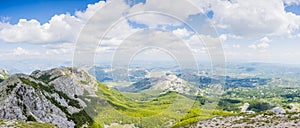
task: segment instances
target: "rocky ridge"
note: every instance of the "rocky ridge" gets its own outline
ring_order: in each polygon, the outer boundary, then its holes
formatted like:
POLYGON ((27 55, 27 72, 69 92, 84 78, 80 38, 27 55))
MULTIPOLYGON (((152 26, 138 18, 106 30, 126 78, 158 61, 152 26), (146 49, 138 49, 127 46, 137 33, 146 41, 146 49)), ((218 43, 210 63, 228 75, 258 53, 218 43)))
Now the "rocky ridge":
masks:
POLYGON ((95 95, 95 91, 97 88, 97 81, 92 77, 84 71, 76 68, 67 68, 59 69, 55 69, 44 71, 35 71, 30 75, 20 74, 16 74, 11 76, 2 82, 0 84, 0 118, 12 120, 34 121, 51 123, 60 127, 68 128, 71 127, 80 127, 84 125, 88 125, 93 123, 93 121, 89 116, 83 109, 87 106, 85 101, 79 98, 80 96, 87 95, 91 96, 95 95))
POLYGON ((243 114, 236 116, 215 117, 211 119, 203 120, 200 121, 193 125, 186 126, 186 127, 195 128, 203 127, 204 128, 243 128, 247 127, 256 128, 265 128, 269 127, 274 128, 292 128, 300 127, 300 114, 294 113, 285 114, 281 114, 270 112, 266 112, 268 113, 252 114, 243 114))

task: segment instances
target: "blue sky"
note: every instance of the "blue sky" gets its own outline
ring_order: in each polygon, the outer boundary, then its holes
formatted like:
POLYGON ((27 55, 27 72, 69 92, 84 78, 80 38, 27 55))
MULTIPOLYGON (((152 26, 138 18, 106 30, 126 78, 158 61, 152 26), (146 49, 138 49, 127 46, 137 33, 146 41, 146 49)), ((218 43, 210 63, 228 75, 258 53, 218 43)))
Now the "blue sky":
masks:
POLYGON ((48 22, 52 16, 56 14, 69 13, 73 15, 75 11, 84 10, 86 9, 87 4, 92 4, 98 2, 98 0, 1 0, 0 9, 0 16, 3 17, 7 17, 9 18, 9 22, 13 24, 18 23, 19 19, 36 19, 42 23, 48 22))
POLYGON ((300 6, 298 5, 294 5, 296 4, 292 5, 286 5, 286 9, 285 7, 286 11, 294 13, 298 15, 300 15, 300 6))
MULTIPOLYGON (((213 34, 213 31, 203 32, 202 38, 212 38, 206 40, 221 40, 223 46, 227 61, 252 62, 289 63, 293 63, 300 64, 299 58, 300 54, 298 50, 300 46, 300 2, 296 0, 268 0, 255 2, 251 1, 237 0, 233 1, 213 0, 191 0, 193 6, 199 9, 195 11, 185 5, 184 1, 174 3, 170 0, 161 1, 157 0, 148 1, 144 0, 126 0, 114 5, 106 10, 101 10, 108 2, 93 0, 48 0, 2 0, 0 3, 0 43, 1 49, 0 54, 1 60, 51 59, 52 60, 72 61, 72 57, 77 38, 81 30, 91 17, 99 11, 107 12, 107 15, 99 15, 100 18, 105 18, 109 19, 110 16, 117 15, 118 9, 123 8, 122 16, 134 11, 161 10, 176 15, 184 21, 193 24, 198 24, 201 29, 203 23, 207 21, 214 26, 217 33, 213 34), (204 17, 200 13, 204 13, 208 17, 204 17)), ((143 16, 127 19, 127 21, 108 37, 103 46, 97 49, 100 58, 105 61, 111 53, 118 43, 116 42, 122 42, 123 34, 137 31, 141 29, 157 28, 158 30, 167 31, 181 37, 185 41, 193 48, 194 54, 205 54, 205 49, 203 45, 199 45, 195 39, 196 33, 184 25, 176 23, 165 17, 153 15, 143 15, 143 16)), ((110 25, 104 22, 99 25, 110 25)))

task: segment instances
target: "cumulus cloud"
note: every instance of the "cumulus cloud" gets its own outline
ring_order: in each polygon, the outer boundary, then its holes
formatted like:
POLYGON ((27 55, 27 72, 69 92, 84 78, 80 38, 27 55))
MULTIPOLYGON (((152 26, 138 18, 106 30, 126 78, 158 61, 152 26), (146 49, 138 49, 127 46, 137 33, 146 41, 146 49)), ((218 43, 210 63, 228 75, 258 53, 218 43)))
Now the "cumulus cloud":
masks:
POLYGON ((253 44, 249 46, 249 48, 256 49, 265 49, 269 47, 269 44, 267 43, 261 43, 259 44, 253 44))
POLYGON ((284 3, 288 5, 294 5, 292 4, 300 5, 300 1, 298 0, 283 0, 284 3))
POLYGON ((264 37, 260 39, 260 42, 263 43, 269 43, 271 41, 268 37, 264 37))
POLYGON ((33 19, 29 20, 24 19, 20 19, 18 23, 14 25, 12 25, 8 23, 0 23, 0 39, 1 39, 6 42, 11 43, 49 43, 65 41, 74 42, 77 33, 80 29, 81 25, 79 20, 75 17, 70 15, 71 14, 60 14, 62 15, 57 15, 53 16, 49 22, 44 24, 40 24, 37 20, 33 19))
POLYGON ((27 50, 21 47, 16 47, 18 48, 13 49, 11 53, 9 53, 15 56, 28 55, 40 55, 40 53, 38 52, 27 50))
POLYGON ((13 50, 13 54, 16 55, 26 55, 30 53, 26 50, 20 47, 17 47, 17 48, 13 50))
MULTIPOLYGON (((263 1, 241 0, 237 0, 233 2, 228 1, 214 0, 209 1, 203 0, 195 0, 190 2, 195 4, 193 5, 188 2, 180 1, 175 3, 171 0, 162 1, 156 0, 150 0, 145 3, 135 4, 132 8, 126 7, 128 9, 124 11, 124 14, 129 13, 137 13, 145 11, 149 11, 160 12, 158 13, 144 13, 129 18, 129 20, 148 25, 148 26, 155 27, 162 24, 165 25, 177 25, 181 24, 172 17, 173 16, 181 20, 187 20, 192 15, 200 13, 204 13, 210 10, 214 13, 212 20, 217 27, 223 29, 225 29, 230 33, 225 35, 220 36, 223 41, 232 35, 232 38, 248 35, 259 34, 259 35, 290 34, 300 26, 300 17, 290 12, 285 12, 283 3, 289 4, 294 3, 299 3, 299 0, 267 0, 263 1), (173 2, 172 6, 169 6, 169 2, 173 2), (170 8, 165 8, 167 6, 170 8)), ((49 22, 42 24, 38 21, 34 19, 26 20, 28 19, 20 19, 17 24, 12 24, 5 22, 0 22, 0 39, 9 43, 48 43, 75 42, 80 31, 88 19, 92 17, 98 10, 104 7, 106 3, 103 0, 94 4, 89 4, 85 11, 77 11, 74 16, 67 14, 54 15, 49 22)), ((187 34, 185 30, 178 29, 173 32, 179 34, 187 34)), ((124 28, 118 30, 127 30, 131 29, 128 24, 124 28)), ((110 10, 112 15, 117 10, 110 10)), ((107 22, 112 22, 108 18, 107 22)), ((123 4, 117 6, 124 6, 124 2, 123 4)), ((179 35, 183 37, 188 35, 179 35)))
POLYGON ((245 36, 260 35, 275 35, 290 34, 297 29, 299 29, 300 21, 300 16, 294 14, 290 12, 286 12, 284 4, 281 0, 264 0, 260 1, 246 0, 241 0, 229 1, 211 0, 211 9, 214 13, 212 20, 217 27, 221 29, 224 29, 235 35, 245 36))
POLYGON ((147 0, 145 4, 140 3, 134 6, 130 9, 130 13, 135 13, 148 12, 146 13, 142 13, 142 15, 134 15, 136 16, 129 18, 132 20, 139 23, 145 24, 151 27, 155 27, 159 25, 178 25, 182 24, 181 21, 183 21, 187 20, 190 15, 197 14, 203 12, 202 8, 198 8, 196 7, 191 3, 187 1, 181 0, 183 1, 178 1, 174 2, 173 0, 162 0, 164 1, 158 0, 147 0), (171 5, 169 4, 172 3, 171 5))
POLYGON ((173 34, 174 34, 180 37, 186 37, 191 35, 192 33, 187 30, 188 29, 182 28, 184 29, 179 28, 175 30, 174 29, 173 34))
POLYGON ((255 49, 264 50, 270 46, 269 43, 271 41, 268 37, 264 37, 260 39, 259 42, 260 43, 253 44, 248 47, 254 49, 257 50, 255 49))
MULTIPOLYGON (((105 8, 107 4, 103 0, 94 4, 90 4, 85 11, 77 11, 73 16, 67 13, 54 15, 47 23, 41 24, 38 20, 32 19, 20 19, 17 24, 11 24, 4 20, 0 23, 0 40, 9 43, 26 43, 43 44, 45 54, 50 55, 71 54, 74 50, 74 44, 81 30, 90 18, 94 16, 97 11, 102 11, 98 14, 111 14, 108 16, 97 15, 95 21, 102 21, 92 23, 86 34, 84 45, 87 45, 89 41, 99 43, 99 39, 98 31, 108 28, 112 23, 112 19, 121 18, 126 19, 110 30, 102 41, 100 47, 91 52, 101 53, 106 52, 112 52, 117 49, 120 44, 133 33, 140 31, 141 29, 133 27, 128 21, 132 21, 136 23, 144 24, 153 28, 158 28, 162 26, 170 26, 174 27, 168 34, 164 33, 162 38, 157 37, 153 37, 154 41, 166 43, 161 40, 167 38, 170 34, 174 34, 186 41, 193 52, 200 54, 207 53, 207 49, 203 44, 201 37, 206 43, 208 48, 214 49, 216 42, 234 39, 242 39, 247 36, 255 37, 256 35, 267 36, 258 40, 253 44, 245 44, 251 48, 257 50, 264 50, 270 47, 271 40, 268 37, 276 35, 288 35, 294 33, 300 37, 297 32, 300 26, 300 16, 296 15, 291 12, 286 12, 284 3, 288 5, 294 4, 298 4, 300 0, 265 0, 261 1, 245 0, 236 0, 232 1, 224 0, 196 0, 188 1, 194 4, 192 6, 183 1, 174 2, 173 0, 166 0, 162 1, 156 0, 147 0, 147 2, 134 5, 131 7, 121 0, 119 4, 115 4, 113 8, 105 8), (222 30, 219 36, 205 35, 199 35, 181 27, 175 28, 183 24, 176 19, 190 22, 192 16, 202 13, 206 13, 212 11, 213 15, 211 20, 218 30, 222 30), (139 14, 131 17, 126 16, 131 13, 139 14), (149 13, 140 13, 145 11, 149 13)), ((13 50, 16 55, 28 55, 37 53, 20 47, 13 50)), ((148 36, 140 35, 134 35, 141 39, 149 38, 148 36)), ((235 44, 228 47, 239 48, 244 45, 235 44)), ((195 24, 202 24, 198 20, 195 20, 195 24)), ((95 49, 93 44, 92 48, 87 50, 95 49)), ((166 42, 171 44, 173 42, 166 42)), ((166 27, 165 31, 168 31, 166 27)))
POLYGON ((48 43, 55 43, 68 42, 72 43, 76 41, 77 36, 85 22, 94 14, 96 10, 102 7, 106 2, 101 1, 94 4, 88 5, 88 8, 83 12, 77 11, 74 16, 67 13, 65 14, 54 15, 47 23, 42 24, 38 21, 34 19, 26 20, 28 19, 20 19, 17 24, 11 24, 7 22, 0 22, 0 39, 8 43, 41 43, 39 44, 48 43))

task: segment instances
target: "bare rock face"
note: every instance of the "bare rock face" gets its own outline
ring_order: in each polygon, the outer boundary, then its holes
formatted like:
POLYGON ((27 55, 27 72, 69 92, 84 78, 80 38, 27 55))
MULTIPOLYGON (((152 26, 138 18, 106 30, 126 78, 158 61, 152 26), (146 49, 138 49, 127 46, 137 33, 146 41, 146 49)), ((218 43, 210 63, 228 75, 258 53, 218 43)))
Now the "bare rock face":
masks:
POLYGON ((80 127, 84 125, 93 123, 92 119, 85 113, 84 109, 86 106, 85 102, 78 97, 85 95, 95 95, 95 90, 97 87, 97 81, 92 77, 88 74, 82 70, 75 68, 66 68, 62 69, 54 69, 46 71, 34 71, 31 75, 19 74, 13 75, 4 81, 0 83, 0 118, 14 120, 34 121, 50 123, 64 128, 80 127), (82 119, 79 117, 85 117, 82 119))
POLYGON ((250 104, 248 103, 244 103, 243 107, 242 105, 241 108, 241 112, 247 112, 247 110, 250 104))
POLYGON ((268 111, 275 113, 276 114, 285 114, 286 112, 283 108, 277 107, 274 108, 268 111))

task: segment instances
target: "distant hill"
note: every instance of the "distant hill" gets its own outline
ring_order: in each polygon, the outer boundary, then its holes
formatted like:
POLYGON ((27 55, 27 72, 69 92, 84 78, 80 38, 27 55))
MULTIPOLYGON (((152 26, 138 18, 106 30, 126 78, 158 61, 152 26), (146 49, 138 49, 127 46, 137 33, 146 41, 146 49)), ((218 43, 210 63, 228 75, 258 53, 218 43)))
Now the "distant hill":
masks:
POLYGON ((137 92, 150 89, 151 90, 161 90, 166 92, 169 91, 173 91, 184 94, 195 95, 197 94, 198 88, 186 81, 169 72, 158 72, 148 75, 150 76, 149 78, 145 78, 127 87, 119 88, 117 88, 121 91, 130 92, 137 92))

